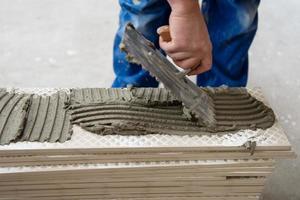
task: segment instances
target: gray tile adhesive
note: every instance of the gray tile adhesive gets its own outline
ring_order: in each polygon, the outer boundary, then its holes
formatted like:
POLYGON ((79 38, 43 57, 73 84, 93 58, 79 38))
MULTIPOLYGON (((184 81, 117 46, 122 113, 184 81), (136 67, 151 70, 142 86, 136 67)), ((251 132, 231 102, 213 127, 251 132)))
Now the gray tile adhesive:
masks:
POLYGON ((24 94, 20 93, 16 93, 13 91, 7 92, 6 89, 0 89, 0 145, 8 144, 13 141, 15 142, 20 141, 57 142, 63 142, 70 139, 72 131, 70 120, 70 111, 65 107, 69 105, 69 95, 64 91, 60 91, 50 95, 24 94))
POLYGON ((72 124, 80 125, 84 130, 103 135, 110 134, 130 135, 157 134, 196 135, 205 134, 220 133, 245 129, 250 129, 254 130, 258 128, 266 129, 272 126, 275 120, 274 112, 268 107, 250 95, 245 88, 224 88, 202 88, 203 91, 212 98, 215 112, 216 126, 213 127, 205 126, 192 116, 189 111, 186 111, 181 101, 172 94, 169 90, 162 88, 145 88, 103 89, 99 88, 71 89, 70 95, 64 90, 58 91, 50 95, 43 95, 22 93, 0 89, 0 144, 5 145, 11 142, 26 141, 51 142, 64 142, 71 138, 72 130, 72 124))
POLYGON ((186 112, 181 102, 171 94, 168 90, 161 88, 142 88, 114 89, 110 89, 75 89, 71 91, 71 119, 73 124, 77 124, 89 131, 100 134, 118 134, 122 135, 143 134, 161 134, 194 135, 231 131, 236 131, 244 129, 258 129, 256 128, 266 129, 272 126, 275 120, 274 112, 262 103, 250 95, 245 88, 202 88, 213 100, 216 122, 216 127, 210 127, 204 126, 186 112))
POLYGON ((9 142, 14 141, 21 135, 25 125, 26 117, 28 112, 30 101, 30 95, 10 93, 5 90, 7 89, 0 89, 0 143, 1 145, 11 143, 9 142))
POLYGON ((19 139, 22 141, 57 142, 63 142, 67 140, 71 137, 72 128, 70 122, 70 111, 66 108, 69 104, 69 96, 65 91, 60 91, 48 96, 32 95, 30 108, 29 111, 28 116, 22 137, 19 139))

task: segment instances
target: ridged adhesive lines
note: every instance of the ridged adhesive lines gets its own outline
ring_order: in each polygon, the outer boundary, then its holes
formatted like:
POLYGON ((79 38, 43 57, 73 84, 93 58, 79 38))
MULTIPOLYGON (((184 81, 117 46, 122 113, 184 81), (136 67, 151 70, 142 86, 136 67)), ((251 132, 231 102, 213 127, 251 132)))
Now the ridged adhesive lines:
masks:
POLYGON ((27 112, 29 105, 30 99, 29 95, 9 93, 2 94, 4 93, 2 91, 0 94, 0 143, 1 145, 6 144, 8 144, 12 141, 14 141, 18 139, 18 138, 22 133, 27 114, 27 112))
MULTIPOLYGON (((157 133, 173 133, 177 130, 176 134, 200 134, 203 132, 219 132, 231 130, 266 128, 270 127, 274 122, 274 115, 271 109, 267 107, 261 102, 252 97, 246 90, 238 88, 229 90, 223 89, 210 89, 204 90, 212 97, 216 111, 215 110, 217 126, 213 128, 209 128, 188 119, 184 114, 181 106, 162 106, 162 101, 168 100, 176 102, 176 98, 170 98, 168 90, 160 88, 159 89, 147 88, 133 88, 133 96, 139 99, 143 99, 151 105, 151 101, 154 102, 161 101, 154 106, 147 106, 137 103, 137 101, 125 102, 127 101, 119 102, 100 103, 84 104, 72 105, 72 123, 79 124, 83 127, 89 130, 93 130, 99 133, 107 133, 108 129, 111 133, 115 131, 122 135, 122 125, 125 133, 127 131, 142 130, 153 133, 154 128, 157 133)), ((121 92, 117 94, 124 94, 122 89, 117 89, 121 92)), ((115 94, 109 93, 115 98, 115 94)), ((122 98, 118 95, 118 99, 122 98)))
MULTIPOLYGON (((13 112, 17 105, 23 97, 23 95, 15 95, 6 105, 4 109, 3 108, 4 114, 0 117, 2 117, 1 123, 2 122, 0 125, 0 132, 3 133, 8 121, 14 114, 13 112)), ((16 111, 18 111, 17 109, 16 111)), ((2 134, 1 135, 2 137, 2 134)))
POLYGON ((109 89, 88 88, 84 89, 72 89, 70 97, 65 91, 60 91, 50 96, 19 94, 0 89, 0 144, 6 144, 15 141, 63 142, 71 138, 72 130, 72 123, 77 124, 90 131, 101 134, 141 134, 154 133, 167 134, 192 135, 213 132, 220 132, 244 129, 252 129, 261 128, 265 129, 272 126, 275 119, 273 111, 262 103, 251 96, 246 90, 241 88, 227 89, 221 88, 211 89, 204 89, 213 100, 212 104, 215 110, 216 127, 211 128, 199 124, 197 120, 193 121, 184 114, 181 102, 171 94, 168 90, 161 88, 145 88, 109 89))
POLYGON ((57 115, 57 108, 59 100, 59 94, 57 93, 49 97, 47 108, 47 114, 44 123, 43 128, 40 135, 39 140, 41 142, 48 141, 52 132, 55 122, 57 115))
POLYGON ((32 131, 31 136, 29 139, 29 141, 39 141, 40 137, 41 133, 42 135, 43 128, 45 124, 45 122, 47 118, 47 114, 49 106, 49 102, 50 98, 49 96, 44 96, 46 97, 41 97, 39 108, 33 130, 32 131))
POLYGON ((60 92, 57 94, 58 98, 57 105, 57 109, 55 121, 53 125, 51 135, 49 141, 51 142, 55 142, 59 141, 60 138, 63 133, 63 131, 64 125, 66 121, 66 117, 67 113, 66 109, 64 109, 65 103, 67 101, 66 97, 68 96, 63 92, 60 92))
MULTIPOLYGON (((65 104, 70 105, 69 99, 70 101, 69 95, 64 91, 58 91, 58 92, 48 96, 33 94, 20 94, 12 92, 7 92, 3 89, 0 89, 0 145, 8 144, 12 141, 28 141, 51 142, 63 142, 71 138, 72 126, 70 122, 70 112, 65 104)), ((77 95, 73 98, 78 98, 81 96, 77 95)))
MULTIPOLYGON (((67 121, 70 121, 70 115, 68 110, 65 104, 69 102, 69 98, 65 91, 59 91, 49 96, 45 96, 33 95, 29 113, 28 118, 22 139, 22 141, 28 141, 51 142, 55 142, 59 141, 63 142, 70 138, 71 130, 71 124, 67 121)), ((74 98, 80 98, 80 95, 75 95, 74 98)))
POLYGON ((31 136, 37 119, 40 106, 40 102, 42 97, 37 95, 33 95, 32 98, 31 105, 29 111, 28 117, 27 120, 24 130, 23 135, 21 139, 21 141, 30 141, 31 136))
MULTIPOLYGON (((71 117, 70 112, 68 107, 67 109, 65 105, 64 107, 65 109, 63 117, 63 125, 61 131, 61 133, 59 138, 59 142, 64 142, 70 139, 72 134, 72 130, 71 117)), ((64 102, 69 103, 70 101, 69 97, 65 94, 64 95, 64 102)))
MULTIPOLYGON (((9 107, 11 103, 11 99, 13 102, 15 95, 16 94, 8 93, 1 99, 2 101, 0 103, 0 114, 1 112, 0 119, 0 138, 1 144, 5 144, 8 142, 4 140, 7 133, 3 133, 5 132, 3 130, 7 119, 10 115, 10 109, 9 107)), ((12 134, 14 134, 13 132, 12 134)))
POLYGON ((169 105, 174 105, 174 103, 181 104, 181 102, 172 95, 168 90, 161 88, 141 88, 123 89, 107 88, 109 89, 99 88, 93 88, 91 89, 86 88, 82 89, 72 89, 71 98, 72 104, 81 103, 102 103, 100 102, 106 103, 113 102, 111 103, 121 102, 119 103, 128 102, 134 102, 143 105, 150 106, 154 104, 169 105))

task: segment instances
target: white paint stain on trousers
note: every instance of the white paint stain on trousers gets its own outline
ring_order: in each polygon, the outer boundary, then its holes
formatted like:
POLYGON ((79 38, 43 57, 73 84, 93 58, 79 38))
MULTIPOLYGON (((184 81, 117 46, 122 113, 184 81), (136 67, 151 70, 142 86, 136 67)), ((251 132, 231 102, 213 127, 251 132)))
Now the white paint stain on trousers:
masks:
POLYGON ((141 2, 141 0, 133 0, 133 2, 135 5, 139 5, 141 2))

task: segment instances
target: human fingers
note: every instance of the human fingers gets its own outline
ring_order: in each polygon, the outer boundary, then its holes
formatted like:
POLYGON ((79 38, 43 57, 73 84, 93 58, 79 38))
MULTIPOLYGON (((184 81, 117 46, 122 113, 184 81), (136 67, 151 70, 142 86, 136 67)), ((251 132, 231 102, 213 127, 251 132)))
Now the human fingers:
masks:
POLYGON ((199 65, 200 61, 199 58, 195 57, 190 57, 190 58, 182 60, 175 60, 174 63, 180 67, 184 69, 188 69, 193 68, 198 65, 199 65))
POLYGON ((174 53, 169 53, 168 55, 174 62, 178 61, 176 62, 182 61, 188 59, 192 57, 192 54, 189 52, 176 52, 174 53))
POLYGON ((197 67, 192 71, 187 75, 197 75, 205 72, 210 70, 212 65, 212 56, 210 55, 208 55, 203 58, 198 66, 199 67, 197 67))

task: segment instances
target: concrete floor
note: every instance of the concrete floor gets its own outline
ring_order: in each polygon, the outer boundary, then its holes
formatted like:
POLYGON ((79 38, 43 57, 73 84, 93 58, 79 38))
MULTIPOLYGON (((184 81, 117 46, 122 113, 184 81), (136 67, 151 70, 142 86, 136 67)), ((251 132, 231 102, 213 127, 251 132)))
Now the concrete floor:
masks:
MULTIPOLYGON (((118 5, 116 0, 74 0, 70 1, 52 0, 0 0, 0 87, 110 87, 113 78, 112 63, 112 44, 115 31, 117 27, 118 5)), ((298 10, 300 1, 296 0, 283 1, 279 0, 265 0, 261 2, 260 13, 260 25, 258 33, 250 53, 250 67, 249 87, 258 86, 262 87, 272 106, 276 112, 293 145, 295 151, 300 155, 300 111, 300 36, 300 14, 298 10)), ((300 159, 292 160, 286 160, 280 161, 273 175, 269 180, 263 196, 267 200, 300 200, 300 159)))

